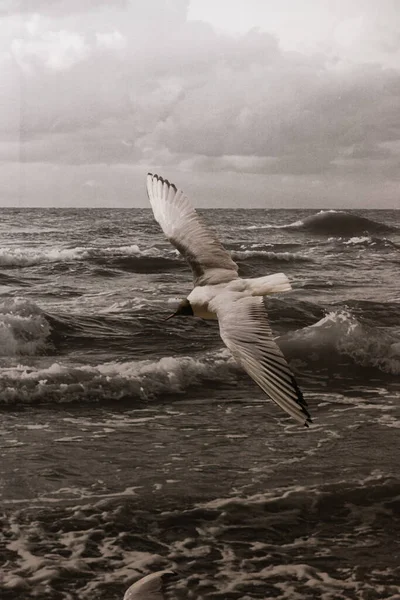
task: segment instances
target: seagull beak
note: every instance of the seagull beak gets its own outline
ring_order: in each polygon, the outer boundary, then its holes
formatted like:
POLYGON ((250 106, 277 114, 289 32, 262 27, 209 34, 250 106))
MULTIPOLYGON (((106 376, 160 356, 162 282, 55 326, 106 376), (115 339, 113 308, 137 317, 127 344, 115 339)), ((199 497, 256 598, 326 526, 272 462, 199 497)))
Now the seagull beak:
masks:
POLYGON ((173 313, 171 314, 165 318, 164 317, 163 321, 167 321, 173 317, 174 317, 176 313, 173 313))

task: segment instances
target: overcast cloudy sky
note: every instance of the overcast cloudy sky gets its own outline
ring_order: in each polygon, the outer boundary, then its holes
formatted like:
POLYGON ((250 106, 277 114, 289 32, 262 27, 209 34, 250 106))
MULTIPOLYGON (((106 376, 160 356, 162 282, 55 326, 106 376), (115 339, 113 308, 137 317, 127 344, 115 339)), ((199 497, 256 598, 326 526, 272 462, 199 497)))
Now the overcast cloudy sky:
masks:
POLYGON ((4 205, 147 206, 143 179, 148 170, 159 172, 184 188, 199 206, 400 207, 400 0, 162 0, 0 0, 0 203, 4 205))

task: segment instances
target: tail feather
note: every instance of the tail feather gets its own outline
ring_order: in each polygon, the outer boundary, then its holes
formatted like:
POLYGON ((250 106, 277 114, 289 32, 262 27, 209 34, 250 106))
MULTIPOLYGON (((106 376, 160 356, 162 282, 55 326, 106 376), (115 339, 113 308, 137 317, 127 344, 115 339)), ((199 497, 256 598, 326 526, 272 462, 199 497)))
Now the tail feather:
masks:
POLYGON ((272 275, 246 280, 247 287, 251 290, 253 296, 262 296, 275 293, 290 291, 292 288, 288 278, 284 273, 277 273, 272 275))

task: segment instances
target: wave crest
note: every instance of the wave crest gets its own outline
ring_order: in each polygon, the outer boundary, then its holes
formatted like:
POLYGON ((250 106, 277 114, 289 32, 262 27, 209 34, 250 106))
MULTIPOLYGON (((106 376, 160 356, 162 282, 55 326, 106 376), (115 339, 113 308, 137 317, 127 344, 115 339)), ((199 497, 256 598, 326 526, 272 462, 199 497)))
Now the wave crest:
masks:
POLYGON ((238 251, 232 251, 231 253, 233 260, 261 259, 266 261, 275 262, 310 262, 311 259, 299 253, 285 252, 278 252, 262 250, 240 250, 238 251))
POLYGON ((127 400, 147 401, 168 394, 182 394, 190 387, 208 382, 229 384, 234 382, 235 378, 234 372, 235 366, 227 351, 211 354, 201 360, 189 357, 166 357, 156 361, 109 362, 95 366, 79 366, 73 367, 56 363, 47 368, 38 369, 21 366, 1 369, 0 392, 0 404, 6 404, 69 403, 82 401, 127 400))
POLYGON ((51 263, 81 261, 89 259, 113 257, 114 256, 140 256, 141 254, 148 256, 152 254, 152 249, 142 252, 137 244, 128 246, 99 248, 91 247, 57 248, 41 249, 26 247, 16 247, 10 248, 6 247, 0 248, 0 266, 5 267, 20 267, 51 263))
POLYGON ((286 229, 291 229, 302 230, 318 234, 356 235, 358 234, 396 231, 396 228, 383 223, 378 222, 368 218, 343 211, 328 210, 317 213, 289 225, 283 226, 286 229))
POLYGON ((43 312, 38 306, 31 302, 17 298, 5 301, 0 307, 0 355, 5 356, 30 355, 40 354, 46 349, 51 331, 51 327, 43 312))
POLYGON ((297 357, 305 361, 307 356, 310 362, 318 362, 323 366, 329 366, 333 369, 337 369, 343 357, 349 358, 352 362, 361 367, 373 367, 385 373, 393 375, 400 374, 400 343, 391 335, 362 324, 347 310, 331 312, 314 324, 297 331, 293 334, 282 336, 280 340, 280 345, 287 355, 293 358, 297 357))

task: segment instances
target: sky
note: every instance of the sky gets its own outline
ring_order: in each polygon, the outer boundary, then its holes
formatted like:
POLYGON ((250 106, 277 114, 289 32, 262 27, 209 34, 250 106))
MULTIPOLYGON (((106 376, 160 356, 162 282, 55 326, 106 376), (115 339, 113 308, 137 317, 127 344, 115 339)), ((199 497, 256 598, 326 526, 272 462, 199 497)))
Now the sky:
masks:
POLYGON ((156 172, 183 188, 197 206, 221 207, 400 208, 400 9, 398 0, 222 0, 0 0, 0 206, 147 206, 144 180, 147 171, 156 172))

